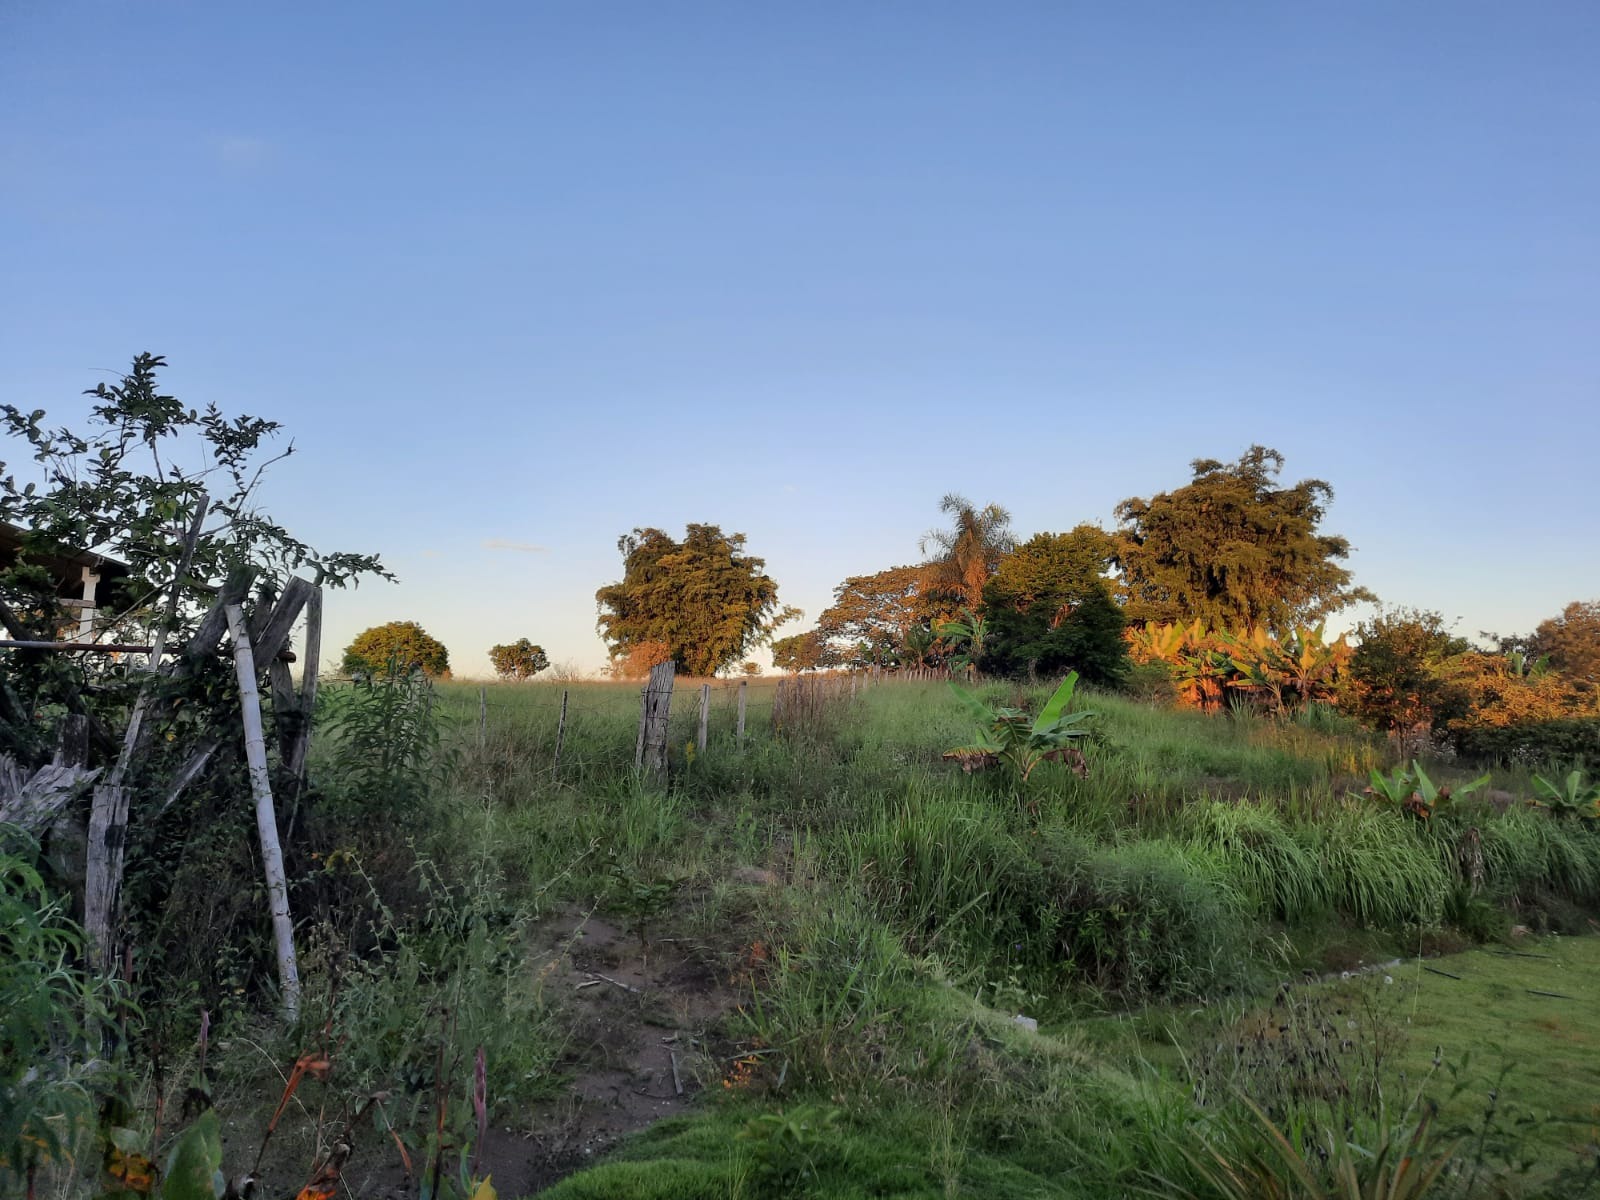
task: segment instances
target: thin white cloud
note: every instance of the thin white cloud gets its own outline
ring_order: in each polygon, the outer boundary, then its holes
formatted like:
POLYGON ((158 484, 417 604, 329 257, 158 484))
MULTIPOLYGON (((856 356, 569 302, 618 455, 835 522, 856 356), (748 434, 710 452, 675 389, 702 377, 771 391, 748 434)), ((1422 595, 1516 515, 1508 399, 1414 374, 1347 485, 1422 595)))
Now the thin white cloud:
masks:
POLYGON ((489 538, 482 541, 482 548, 489 550, 501 550, 525 553, 542 553, 547 552, 547 548, 540 545, 522 542, 501 538, 489 538))
POLYGON ((259 138, 244 136, 227 136, 216 139, 215 150, 222 166, 237 171, 252 171, 265 167, 271 156, 272 148, 268 142, 259 138))

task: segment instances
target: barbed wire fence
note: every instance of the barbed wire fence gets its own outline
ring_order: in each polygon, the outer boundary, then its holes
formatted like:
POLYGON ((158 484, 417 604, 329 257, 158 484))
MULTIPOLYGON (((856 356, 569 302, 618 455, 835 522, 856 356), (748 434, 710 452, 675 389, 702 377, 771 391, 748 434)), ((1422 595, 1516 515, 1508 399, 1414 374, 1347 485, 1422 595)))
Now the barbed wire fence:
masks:
POLYGON ((658 700, 652 711, 651 680, 496 683, 439 688, 434 703, 460 745, 518 766, 547 772, 550 778, 576 783, 591 777, 654 767, 645 761, 646 744, 675 761, 692 761, 696 756, 737 754, 764 742, 801 735, 818 728, 843 705, 884 684, 923 677, 862 669, 845 672, 733 678, 656 677, 658 700))

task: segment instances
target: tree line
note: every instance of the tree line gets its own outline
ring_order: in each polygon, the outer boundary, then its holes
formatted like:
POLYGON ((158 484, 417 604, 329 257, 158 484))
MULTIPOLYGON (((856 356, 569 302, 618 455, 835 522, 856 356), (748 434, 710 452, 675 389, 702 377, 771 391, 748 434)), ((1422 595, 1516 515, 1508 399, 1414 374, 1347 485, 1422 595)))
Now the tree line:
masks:
MULTIPOLYGON (((774 665, 783 670, 940 668, 1010 678, 1078 674, 1088 682, 1202 707, 1244 705, 1282 715, 1319 703, 1338 707, 1372 727, 1398 733, 1434 729, 1465 744, 1471 731, 1600 719, 1600 602, 1575 602, 1527 636, 1483 635, 1487 648, 1454 634, 1436 611, 1379 608, 1348 637, 1326 637, 1326 618, 1357 603, 1379 600, 1351 577, 1349 540, 1323 528, 1333 489, 1320 478, 1286 482, 1282 453, 1256 444, 1232 462, 1198 458, 1183 485, 1118 504, 1112 529, 1091 522, 1019 538, 1005 508, 948 494, 939 505, 946 522, 920 539, 918 560, 844 578, 811 629, 778 639, 774 632, 797 614, 779 603, 777 585, 741 534, 725 535, 717 525, 691 525, 681 541, 657 529, 638 529, 620 540, 624 578, 598 590, 599 626, 621 674, 637 674, 664 660, 698 676, 732 669, 754 646, 771 642, 774 665)), ((1600 746, 1600 733, 1585 732, 1561 745, 1600 746)))

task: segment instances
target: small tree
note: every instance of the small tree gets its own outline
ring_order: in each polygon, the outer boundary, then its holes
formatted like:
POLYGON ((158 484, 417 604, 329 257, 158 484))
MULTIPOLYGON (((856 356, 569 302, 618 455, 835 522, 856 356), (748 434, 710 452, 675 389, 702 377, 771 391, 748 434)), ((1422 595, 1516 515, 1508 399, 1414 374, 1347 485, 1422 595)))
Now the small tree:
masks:
POLYGON ((1443 617, 1438 612, 1410 609, 1385 610, 1357 627, 1358 644, 1350 660, 1342 706, 1379 731, 1403 734, 1463 714, 1467 697, 1448 677, 1447 664, 1470 649, 1470 643, 1450 633, 1443 617))
POLYGON ((446 647, 428 634, 416 621, 397 621, 367 629, 356 638, 345 651, 342 667, 347 674, 372 674, 383 670, 391 660, 402 670, 420 670, 430 677, 444 677, 449 675, 449 659, 446 647))
POLYGON ((501 679, 526 680, 550 667, 550 662, 543 648, 532 643, 526 638, 521 638, 516 643, 495 645, 488 651, 491 664, 501 679))

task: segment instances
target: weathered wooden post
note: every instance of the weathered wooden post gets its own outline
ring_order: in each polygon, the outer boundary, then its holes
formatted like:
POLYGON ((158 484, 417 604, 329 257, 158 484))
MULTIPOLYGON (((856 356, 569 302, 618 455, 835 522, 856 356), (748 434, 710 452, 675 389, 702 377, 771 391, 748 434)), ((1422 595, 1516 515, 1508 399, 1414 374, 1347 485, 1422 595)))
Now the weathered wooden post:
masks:
POLYGON ((240 692, 246 754, 275 943, 284 1016, 291 1025, 298 1018, 300 989, 292 922, 288 905, 288 888, 271 791, 254 658, 244 616, 239 606, 231 603, 225 609, 229 630, 233 639, 236 675, 240 692))
POLYGON ((297 787, 303 786, 306 770, 306 761, 312 734, 319 677, 322 610, 322 592, 319 586, 309 595, 306 605, 305 664, 302 672, 299 708, 302 717, 297 734, 285 764, 297 787))
POLYGON ((486 742, 487 714, 486 687, 480 685, 479 694, 480 706, 477 743, 480 751, 484 749, 486 742))
POLYGON ((710 696, 711 690, 709 684, 702 684, 700 692, 697 738, 696 744, 698 753, 702 754, 706 751, 710 706, 710 696))
POLYGON ((644 769, 659 779, 667 771, 668 725, 675 672, 674 664, 669 660, 652 668, 647 685, 643 692, 641 718, 636 751, 636 768, 644 769))
POLYGON ((744 748, 745 738, 746 711, 748 688, 748 678, 740 681, 737 705, 736 742, 738 750, 742 752, 744 748))
POLYGON ((552 769, 552 775, 558 774, 564 739, 564 733, 567 720, 568 702, 568 689, 563 689, 554 750, 552 769))
POLYGON ((130 795, 124 781, 144 738, 143 722, 155 699, 155 684, 169 631, 175 620, 177 609, 209 505, 209 496, 201 493, 189 527, 163 612, 163 619, 155 633, 146 666, 147 674, 136 699, 117 762, 92 793, 85 885, 85 921, 90 961, 97 970, 106 971, 113 965, 115 932, 124 864, 130 795))
POLYGON ((786 693, 786 686, 787 680, 780 678, 777 684, 774 696, 771 722, 773 731, 777 732, 781 727, 786 693))

